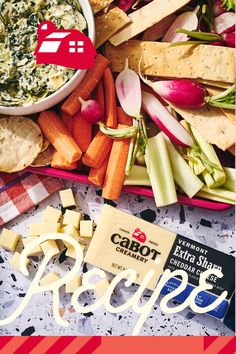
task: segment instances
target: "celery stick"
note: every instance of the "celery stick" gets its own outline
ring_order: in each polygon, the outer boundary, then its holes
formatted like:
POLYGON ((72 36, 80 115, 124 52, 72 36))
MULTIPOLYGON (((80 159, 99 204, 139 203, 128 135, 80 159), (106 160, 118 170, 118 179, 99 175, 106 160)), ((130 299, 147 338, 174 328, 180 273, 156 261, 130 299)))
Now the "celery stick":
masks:
POLYGON ((203 184, 200 179, 196 176, 182 156, 179 154, 169 139, 169 138, 166 137, 166 144, 172 169, 175 182, 179 185, 184 192, 191 198, 203 187, 203 184))
POLYGON ((208 187, 213 187, 215 184, 215 182, 211 174, 206 170, 205 169, 202 173, 203 179, 204 177, 205 183, 206 183, 208 187))
POLYGON ((233 168, 223 167, 224 171, 226 175, 226 181, 222 186, 222 188, 226 189, 230 191, 235 192, 235 174, 235 169, 233 168))
POLYGON ((147 168, 153 191, 156 204, 157 207, 159 207, 175 203, 177 202, 177 197, 173 175, 165 141, 165 137, 163 133, 160 133, 155 136, 147 140, 146 153, 145 157, 147 168))
POLYGON ((137 165, 133 165, 129 176, 127 176, 124 182, 124 185, 149 186, 151 186, 151 184, 147 170, 147 168, 143 166, 137 165))
POLYGON ((210 194, 206 192, 202 191, 200 191, 195 195, 201 198, 208 199, 206 200, 211 200, 224 203, 230 204, 234 205, 235 203, 236 202, 229 199, 224 198, 217 195, 210 194))
POLYGON ((220 197, 224 197, 222 198, 227 199, 235 202, 235 193, 230 191, 219 188, 208 188, 207 186, 203 186, 201 190, 201 191, 205 192, 209 194, 215 195, 220 197))
POLYGON ((223 168, 223 169, 226 175, 226 180, 230 181, 235 182, 235 170, 234 168, 224 167, 223 168))
POLYGON ((226 176, 215 151, 213 146, 206 141, 202 134, 198 132, 195 128, 191 126, 191 130, 195 140, 202 151, 209 161, 217 166, 217 169, 213 168, 212 176, 214 180, 214 184, 208 184, 208 186, 212 188, 221 186, 225 182, 226 178, 226 176))

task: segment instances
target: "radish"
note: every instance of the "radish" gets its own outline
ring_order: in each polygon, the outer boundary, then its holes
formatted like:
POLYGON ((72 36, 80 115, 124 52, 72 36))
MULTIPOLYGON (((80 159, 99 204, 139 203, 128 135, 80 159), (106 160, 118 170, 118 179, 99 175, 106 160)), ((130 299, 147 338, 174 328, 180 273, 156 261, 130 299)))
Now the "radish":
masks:
POLYGON ((197 14, 199 10, 200 6, 197 6, 195 10, 191 11, 185 12, 178 16, 176 20, 173 23, 165 35, 162 40, 162 42, 178 42, 187 41, 189 37, 185 34, 181 33, 176 33, 176 29, 181 28, 183 28, 190 31, 195 30, 197 29, 198 25, 198 19, 197 14))
POLYGON ((126 113, 132 117, 136 118, 140 118, 141 102, 141 86, 140 79, 137 73, 136 73, 128 67, 128 59, 126 59, 125 66, 124 70, 118 75, 115 84, 116 88, 116 92, 121 106, 126 113))
POLYGON ((200 84, 192 80, 186 79, 173 80, 152 82, 151 80, 146 79, 140 74, 141 78, 147 85, 153 89, 153 91, 169 102, 178 106, 182 108, 192 109, 196 109, 201 107, 205 105, 205 99, 207 95, 206 89, 200 84))
POLYGON ((80 97, 79 96, 79 100, 81 103, 81 113, 85 119, 89 122, 93 124, 98 122, 102 120, 103 116, 102 108, 96 100, 91 100, 85 101, 80 97))
POLYGON ((223 5, 221 0, 215 0, 213 6, 213 13, 215 17, 216 17, 226 12, 226 10, 223 5))
POLYGON ((132 7, 135 2, 135 0, 118 0, 118 7, 125 12, 126 12, 132 7))
POLYGON ((215 18, 214 22, 214 26, 217 33, 219 34, 232 32, 234 30, 235 26, 235 19, 236 21, 235 14, 232 12, 226 12, 215 18))
POLYGON ((189 133, 170 113, 159 101, 156 97, 149 93, 142 91, 142 106, 144 110, 162 131, 175 143, 183 147, 188 147, 194 144, 192 137, 189 133))
POLYGON ((232 33, 228 33, 222 34, 222 39, 223 37, 225 44, 228 46, 226 47, 230 47, 235 48, 235 32, 230 32, 232 33))

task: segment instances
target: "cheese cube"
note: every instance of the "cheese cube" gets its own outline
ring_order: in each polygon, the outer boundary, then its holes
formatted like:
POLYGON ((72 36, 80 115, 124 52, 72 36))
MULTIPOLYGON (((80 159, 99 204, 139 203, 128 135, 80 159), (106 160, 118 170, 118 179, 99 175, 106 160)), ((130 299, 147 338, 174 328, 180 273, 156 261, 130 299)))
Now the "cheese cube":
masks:
MULTIPOLYGON (((40 253, 42 253, 42 250, 40 245, 36 246, 28 255, 29 256, 34 256, 40 253)), ((26 247, 26 245, 32 241, 37 237, 35 236, 32 237, 22 238, 22 242, 24 247, 26 247)))
MULTIPOLYGON (((19 271, 21 271, 20 268, 20 253, 16 252, 15 252, 9 263, 11 267, 19 271)), ((26 260, 26 267, 30 262, 30 261, 27 257, 26 260)))
POLYGON ((106 292, 108 287, 110 283, 107 279, 102 279, 100 280, 96 283, 96 285, 95 290, 97 295, 99 296, 97 297, 102 297, 105 293, 106 292))
POLYGON ((15 251, 16 245, 19 239, 19 234, 14 231, 13 231, 3 228, 2 232, 0 236, 0 246, 5 249, 13 252, 15 251))
POLYGON ((41 279, 39 282, 39 283, 41 286, 45 286, 50 284, 60 279, 60 276, 55 272, 51 272, 49 273, 42 278, 41 279))
POLYGON ((93 235, 93 221, 89 220, 82 220, 80 223, 80 236, 82 237, 91 238, 93 235))
MULTIPOLYGON (((74 226, 70 225, 68 225, 60 229, 60 232, 64 234, 67 234, 71 236, 76 240, 79 241, 79 234, 77 230, 74 226)), ((70 247, 71 245, 71 244, 65 241, 63 241, 66 247, 70 247)))
POLYGON ((61 211, 50 206, 47 206, 47 207, 44 212, 43 216, 43 220, 46 221, 53 223, 58 223, 60 218, 62 214, 61 211))
POLYGON ((43 221, 42 225, 41 223, 40 234, 43 235, 49 233, 55 233, 59 232, 60 227, 60 223, 51 223, 47 221, 43 221))
POLYGON ((82 282, 82 280, 81 276, 77 275, 79 276, 77 276, 69 282, 67 283, 66 284, 65 292, 68 293, 74 293, 76 289, 80 287, 82 282))
MULTIPOLYGON (((72 246, 71 246, 67 249, 66 254, 66 256, 71 258, 76 259, 76 255, 75 248, 72 246)), ((82 251, 84 251, 86 247, 85 245, 80 244, 80 246, 82 249, 82 251)))
POLYGON ((28 227, 29 231, 29 236, 39 236, 41 231, 41 224, 37 223, 31 223, 33 224, 29 224, 29 229, 28 227))
POLYGON ((75 202, 73 194, 71 189, 65 189, 67 190, 63 190, 59 192, 62 204, 64 208, 70 207, 71 206, 75 206, 75 202))
POLYGON ((70 210, 66 210, 63 220, 63 224, 66 225, 71 225, 78 229, 81 217, 81 213, 80 213, 76 211, 70 210))
POLYGON ((54 251, 54 255, 56 255, 60 253, 60 251, 55 240, 49 240, 47 241, 46 241, 42 243, 40 244, 42 245, 40 245, 42 249, 44 254, 46 255, 50 250, 53 250, 54 251))

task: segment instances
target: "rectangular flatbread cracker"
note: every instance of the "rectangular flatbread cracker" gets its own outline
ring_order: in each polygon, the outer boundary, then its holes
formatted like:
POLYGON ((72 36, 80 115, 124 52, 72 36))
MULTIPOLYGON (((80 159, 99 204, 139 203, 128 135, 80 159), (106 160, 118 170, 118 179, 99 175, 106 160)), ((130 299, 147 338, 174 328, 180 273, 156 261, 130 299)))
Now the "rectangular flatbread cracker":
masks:
POLYGON ((115 0, 89 0, 89 2, 93 11, 94 15, 95 14, 98 12, 102 10, 112 3, 115 0))
POLYGON ((230 148, 235 142, 235 135, 234 124, 222 113, 221 109, 211 106, 205 106, 199 109, 195 110, 186 109, 182 109, 170 104, 174 109, 178 113, 190 124, 198 130, 205 138, 209 143, 214 144, 224 151, 230 148))
POLYGON ((108 13, 97 16, 95 19, 96 36, 95 47, 98 48, 104 43, 115 33, 131 21, 129 17, 122 10, 117 7, 116 7, 112 9, 108 12, 108 13))
POLYGON ((203 84, 214 87, 222 88, 226 89, 229 88, 230 84, 228 83, 216 81, 205 80, 199 79, 198 81, 203 84))
POLYGON ((139 9, 130 14, 129 16, 132 22, 127 26, 112 37, 110 40, 111 43, 116 46, 130 39, 146 30, 148 28, 159 22, 166 17, 174 13, 182 7, 189 3, 189 0, 153 0, 153 1, 139 9))
POLYGON ((111 67, 114 72, 120 72, 123 70, 126 58, 129 58, 129 67, 137 72, 140 60, 142 59, 141 66, 141 70, 144 75, 167 77, 199 79, 221 81, 233 84, 235 79, 235 50, 231 48, 207 45, 201 45, 195 46, 191 45, 187 45, 179 47, 171 47, 169 43, 165 43, 145 41, 131 40, 117 47, 107 43, 106 48, 106 57, 111 61, 111 67))

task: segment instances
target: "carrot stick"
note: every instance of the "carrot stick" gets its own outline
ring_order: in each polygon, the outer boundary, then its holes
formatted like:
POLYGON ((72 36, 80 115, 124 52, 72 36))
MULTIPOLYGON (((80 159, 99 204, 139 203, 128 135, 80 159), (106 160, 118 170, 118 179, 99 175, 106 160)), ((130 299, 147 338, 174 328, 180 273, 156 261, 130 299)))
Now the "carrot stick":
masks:
MULTIPOLYGON (((103 188, 102 197, 106 199, 115 200, 119 199, 122 189, 125 178, 125 169, 128 156, 129 149, 130 143, 130 139, 120 139, 118 140, 114 140, 109 159, 103 188)), ((127 126, 118 124, 118 129, 128 128, 127 126)))
POLYGON ((104 117, 105 111, 105 106, 104 89, 103 82, 104 81, 100 80, 95 88, 94 93, 94 98, 99 104, 102 110, 103 114, 104 117))
POLYGON ((51 167, 58 169, 69 170, 73 170, 77 168, 77 162, 74 162, 70 163, 63 158, 61 154, 57 151, 55 150, 53 154, 51 165, 51 167))
POLYGON ((73 116, 80 109, 81 105, 79 98, 80 97, 85 100, 87 100, 89 96, 95 87, 102 76, 103 73, 105 69, 109 64, 109 62, 105 57, 100 54, 98 54, 95 60, 95 64, 94 68, 89 69, 85 75, 83 79, 78 86, 74 91, 66 100, 63 104, 62 107, 62 111, 73 116))
POLYGON ((91 142, 92 138, 92 124, 90 123, 85 119, 84 118, 81 113, 77 113, 74 117, 73 137, 74 139, 78 145, 82 152, 86 152, 91 142))
POLYGON ((116 95, 115 86, 112 74, 110 68, 106 68, 103 74, 104 91, 105 97, 105 111, 106 109, 105 125, 110 128, 116 128, 117 126, 117 122, 116 101, 116 95))
POLYGON ((58 115, 53 111, 45 111, 40 114, 39 120, 38 118, 38 123, 43 132, 46 136, 50 142, 55 148, 69 163, 77 161, 81 158, 82 152, 71 135, 68 130, 60 119, 58 115))
POLYGON ((93 184, 97 186, 101 186, 103 183, 106 172, 107 167, 108 163, 109 157, 107 157, 99 168, 91 168, 90 171, 88 178, 93 184))
POLYGON ((73 135, 73 125, 74 117, 63 112, 60 112, 60 114, 62 121, 67 128, 71 135, 72 133, 73 135))
POLYGON ((99 131, 94 138, 91 143, 87 150, 82 159, 83 164, 91 167, 98 168, 100 167, 106 158, 110 153, 112 146, 113 140, 106 136, 100 131, 99 131))
POLYGON ((124 125, 129 126, 129 127, 133 125, 133 118, 125 113, 123 109, 121 108, 123 107, 117 107, 117 112, 118 124, 120 124, 124 125))

